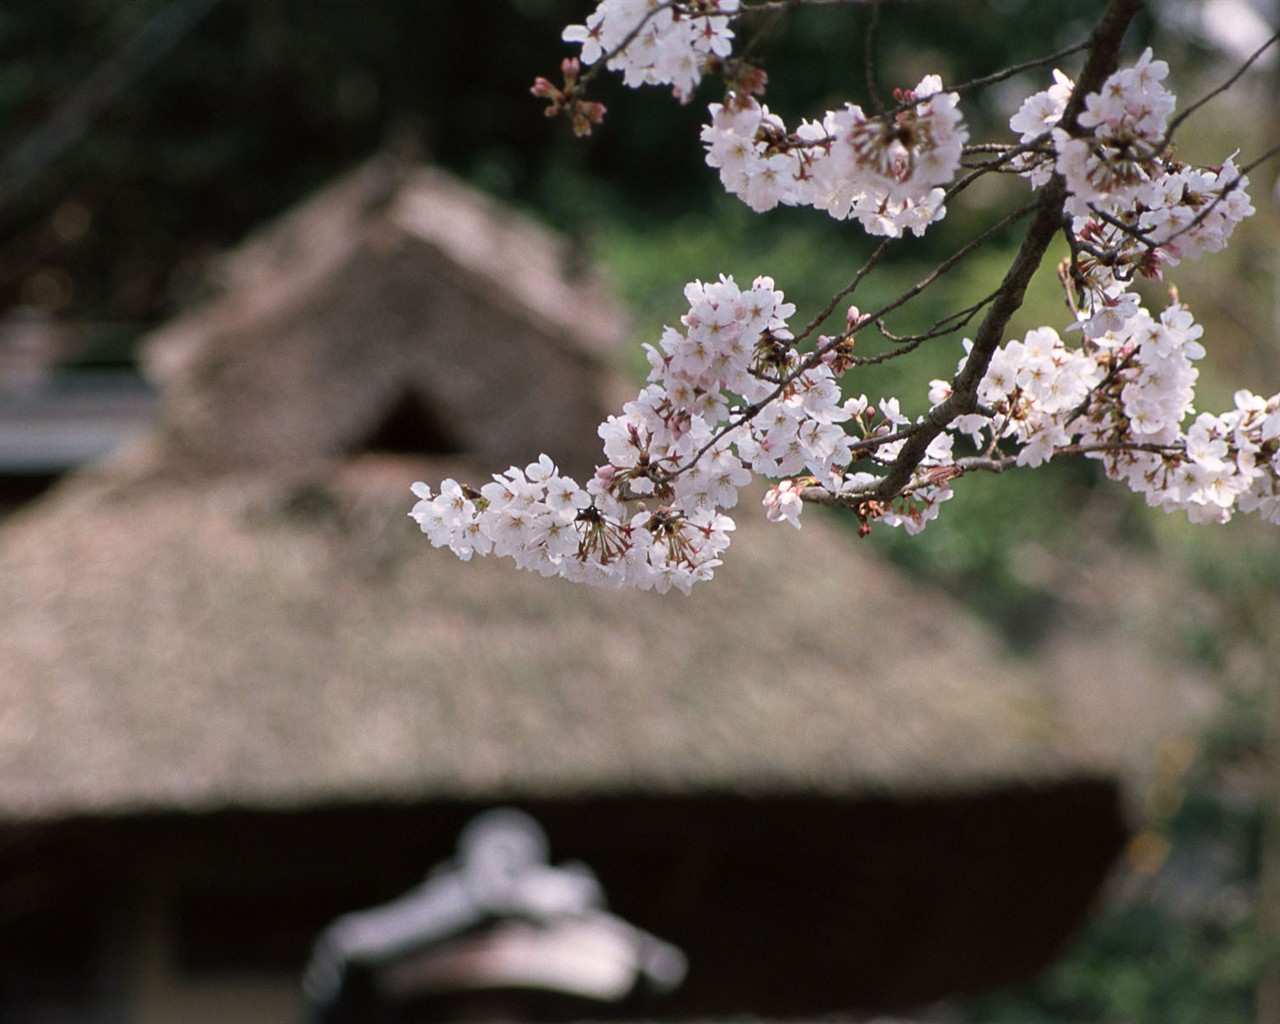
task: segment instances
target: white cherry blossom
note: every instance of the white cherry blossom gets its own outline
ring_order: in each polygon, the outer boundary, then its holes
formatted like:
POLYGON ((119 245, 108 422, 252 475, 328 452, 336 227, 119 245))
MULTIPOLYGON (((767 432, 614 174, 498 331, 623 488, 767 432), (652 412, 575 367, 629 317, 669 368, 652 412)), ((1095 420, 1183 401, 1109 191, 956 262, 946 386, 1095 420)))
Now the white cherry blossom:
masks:
POLYGON ((706 61, 711 57, 726 58, 731 52, 734 34, 730 26, 740 10, 740 0, 701 0, 696 4, 679 3, 674 0, 602 0, 582 25, 569 25, 561 35, 566 42, 581 44, 580 62, 589 66, 607 57, 606 66, 621 73, 627 86, 670 85, 678 98, 687 99, 700 82, 706 61))

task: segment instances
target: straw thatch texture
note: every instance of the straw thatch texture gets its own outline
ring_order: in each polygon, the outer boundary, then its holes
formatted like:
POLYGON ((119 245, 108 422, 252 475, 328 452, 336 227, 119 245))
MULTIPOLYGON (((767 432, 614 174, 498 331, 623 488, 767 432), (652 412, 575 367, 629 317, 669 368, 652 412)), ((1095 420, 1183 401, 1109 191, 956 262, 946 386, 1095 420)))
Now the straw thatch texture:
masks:
POLYGON ((287 488, 262 478, 227 478, 202 486, 112 484, 85 478, 0 531, 0 605, 6 609, 0 660, 0 814, 20 817, 145 808, 300 805, 332 799, 551 796, 612 792, 945 790, 1088 771, 1032 679, 1010 669, 989 637, 956 606, 899 578, 816 517, 800 534, 747 517, 721 578, 694 598, 595 591, 519 573, 493 560, 466 565, 428 545, 405 514, 404 492, 371 486, 366 476, 354 490, 341 481, 287 488))
POLYGON ((146 347, 148 371, 164 390, 163 433, 175 463, 200 472, 301 463, 367 447, 396 409, 416 416, 417 447, 438 452, 468 452, 503 464, 541 450, 576 469, 589 468, 598 448, 594 428, 604 416, 602 355, 617 344, 626 327, 619 309, 597 284, 567 277, 570 252, 544 229, 435 170, 419 169, 406 174, 375 160, 332 185, 256 235, 224 263, 219 295, 151 337, 146 347))
POLYGON ((610 381, 602 354, 624 331, 618 312, 594 286, 566 278, 563 247, 544 231, 433 171, 396 172, 374 161, 267 228, 226 261, 221 294, 168 326, 147 344, 149 368, 162 387, 160 425, 136 450, 77 480, 0 530, 0 816, 315 804, 326 800, 543 797, 620 793, 944 791, 1114 771, 1114 748, 1085 743, 1060 712, 1067 689, 1012 661, 964 609, 857 551, 850 536, 813 514, 802 533, 761 523, 759 510, 745 509, 728 566, 693 598, 593 591, 521 574, 499 561, 465 565, 430 547, 407 517, 413 478, 440 479, 444 452, 499 470, 548 450, 570 468, 593 464, 610 381))

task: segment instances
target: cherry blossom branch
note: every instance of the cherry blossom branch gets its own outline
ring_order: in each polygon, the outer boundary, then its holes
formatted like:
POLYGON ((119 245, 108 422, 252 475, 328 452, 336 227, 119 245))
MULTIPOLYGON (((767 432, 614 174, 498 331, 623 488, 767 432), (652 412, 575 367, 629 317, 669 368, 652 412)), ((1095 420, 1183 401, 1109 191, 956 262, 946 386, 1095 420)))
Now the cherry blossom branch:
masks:
MULTIPOLYGON (((778 381, 773 391, 760 401, 750 404, 726 422, 682 467, 667 474, 665 479, 672 479, 688 471, 727 437, 739 428, 755 419, 768 404, 780 397, 806 372, 821 362, 823 357, 851 339, 857 328, 874 321, 911 301, 964 259, 1004 230, 1036 209, 1038 204, 1033 202, 1011 213, 947 258, 913 286, 872 313, 863 316, 845 332, 825 339, 797 363, 796 367, 778 381)), ((825 314, 814 318, 795 339, 797 343, 803 340, 830 314, 843 298, 849 296, 887 249, 892 239, 887 239, 860 270, 854 281, 829 304, 825 314)), ((891 354, 896 357, 906 350, 891 354)))
MULTIPOLYGON (((977 389, 1009 322, 1020 307, 1029 282, 1042 263, 1045 253, 1061 222, 1067 194, 1062 178, 1056 174, 1037 200, 1035 217, 976 334, 967 360, 952 382, 951 395, 928 413, 904 445, 898 457, 876 489, 877 497, 885 501, 899 495, 923 460, 930 444, 959 416, 972 412, 977 402, 977 389)), ((1143 5, 1141 0, 1112 0, 1090 37, 1089 57, 1059 123, 1069 133, 1075 126, 1087 94, 1098 89, 1117 66, 1121 41, 1134 17, 1143 5)))
MULTIPOLYGON (((961 457, 935 471, 920 483, 924 486, 936 486, 975 472, 998 474, 1025 467, 1014 455, 989 454, 961 457)), ((1056 449, 1049 458, 1053 461, 1092 454, 1142 452, 1167 457, 1178 457, 1183 451, 1174 446, 1145 443, 1099 443, 1068 444, 1056 449)), ((856 510, 868 502, 885 500, 875 488, 851 492, 837 492, 815 485, 803 487, 800 494, 804 502, 821 506, 856 510)), ((872 442, 858 442, 859 451, 899 439, 908 431, 898 431, 872 442)), ((911 494, 914 484, 903 489, 902 494, 911 494)))
MULTIPOLYGON (((1233 177, 1223 184, 1211 200, 1188 222, 1172 233, 1157 240, 1150 237, 1134 225, 1092 205, 1090 209, 1094 216, 1117 229, 1130 239, 1139 243, 1149 254, 1166 247, 1179 238, 1188 234, 1207 220, 1235 189, 1242 187, 1246 183, 1249 172, 1280 153, 1280 145, 1276 145, 1242 167, 1233 177)), ((1080 249, 1105 262, 1113 262, 1121 255, 1122 246, 1115 245, 1103 250, 1085 243, 1078 243, 1080 249)))
MULTIPOLYGON (((684 590, 709 577, 729 543, 730 509, 753 474, 776 481, 764 499, 767 518, 797 525, 804 500, 853 508, 864 534, 877 521, 918 533, 964 474, 1035 465, 1073 454, 1103 460, 1105 471, 1161 508, 1183 510, 1194 522, 1223 522, 1237 509, 1280 523, 1280 400, 1237 390, 1234 410, 1218 415, 1191 412, 1202 329, 1177 298, 1156 318, 1141 307, 1129 279, 1224 246, 1236 222, 1252 213, 1245 174, 1280 147, 1238 170, 1231 156, 1218 169, 1175 165, 1164 150, 1175 97, 1160 84, 1169 67, 1146 51, 1132 66, 1116 71, 1120 42, 1143 0, 1112 0, 1086 43, 965 83, 966 92, 1087 50, 1078 82, 1055 70, 1053 86, 1027 98, 1009 123, 1020 143, 966 145, 969 135, 954 91, 930 74, 887 110, 879 102, 875 48, 879 0, 865 42, 871 116, 852 103, 792 129, 752 97, 763 92, 764 75, 730 55, 731 20, 750 11, 785 11, 851 0, 789 0, 742 6, 737 0, 691 0, 638 9, 627 0, 601 0, 585 26, 571 26, 564 38, 583 42, 583 63, 605 60, 631 84, 667 84, 684 100, 706 70, 725 75, 729 92, 701 133, 708 160, 728 190, 760 213, 780 205, 809 205, 885 238, 839 293, 794 337, 788 323, 795 309, 767 276, 742 289, 732 278, 687 284, 688 312, 647 351, 652 372, 638 397, 599 427, 606 460, 585 487, 561 476, 549 458, 500 474, 478 491, 446 479, 439 493, 419 483, 413 515, 430 539, 466 560, 476 553, 509 556, 521 567, 582 582, 684 590), (849 307, 846 330, 799 349, 858 288, 907 230, 917 235, 946 214, 946 205, 983 175, 1011 171, 1030 180, 1037 196, 961 246, 913 285, 868 315, 849 307), (894 359, 967 325, 982 316, 951 381, 930 381, 928 414, 912 422, 895 398, 844 398, 839 381, 848 370, 894 359), (1031 220, 997 289, 913 336, 896 336, 884 322, 996 236, 1024 217, 1031 220), (1001 340, 1060 228, 1071 252, 1061 273, 1081 341, 1069 346, 1052 326, 1034 328, 1021 340, 1001 340), (873 357, 853 354, 854 334, 871 324, 893 347, 873 357), (971 439, 977 454, 957 458, 952 448, 958 436, 971 439)), ((594 120, 576 93, 577 65, 566 70, 566 91, 546 94, 577 119, 594 120)))

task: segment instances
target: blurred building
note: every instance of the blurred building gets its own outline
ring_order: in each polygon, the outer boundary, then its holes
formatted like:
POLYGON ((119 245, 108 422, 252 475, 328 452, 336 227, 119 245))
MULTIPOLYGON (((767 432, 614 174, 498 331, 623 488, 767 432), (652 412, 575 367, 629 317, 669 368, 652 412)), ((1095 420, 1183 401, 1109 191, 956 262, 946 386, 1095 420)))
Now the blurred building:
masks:
POLYGON ((65 330, 48 316, 36 310, 18 308, 0 318, 0 518, 43 492, 69 470, 104 456, 148 425, 154 410, 154 393, 136 373, 122 369, 66 367, 69 346, 65 330))
MULTIPOLYGON (((0 1021, 184 1022, 298 1020, 302 971, 314 940, 336 916, 397 897, 451 851, 462 825, 497 802, 525 808, 545 827, 555 856, 588 863, 620 917, 673 943, 689 958, 685 983, 659 1003, 620 1010, 654 1016, 806 1014, 908 1007, 1022 978, 1046 964, 1085 914, 1125 839, 1120 766, 1063 712, 1064 681, 1009 659, 969 611, 868 556, 834 523, 815 515, 798 535, 744 509, 729 561, 695 597, 600 592, 433 550, 408 517, 411 480, 486 473, 546 452, 579 473, 596 458, 595 430, 618 390, 607 359, 626 331, 622 315, 599 285, 570 276, 567 251, 537 227, 431 169, 402 174, 375 161, 332 186, 249 241, 224 264, 214 295, 149 340, 146 362, 161 396, 157 426, 123 450, 71 478, 0 528, 0 1021)), ((386 1020, 414 1020, 408 1008, 388 1008, 386 1020)))

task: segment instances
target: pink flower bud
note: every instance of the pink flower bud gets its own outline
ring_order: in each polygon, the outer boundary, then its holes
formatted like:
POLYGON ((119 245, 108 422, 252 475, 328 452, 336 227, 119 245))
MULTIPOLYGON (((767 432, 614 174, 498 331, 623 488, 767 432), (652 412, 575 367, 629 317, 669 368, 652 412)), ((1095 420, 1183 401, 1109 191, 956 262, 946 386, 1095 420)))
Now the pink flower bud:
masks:
POLYGON ((562 95, 559 89, 552 84, 548 79, 538 76, 535 80, 530 90, 533 95, 540 98, 553 99, 559 99, 562 95))

